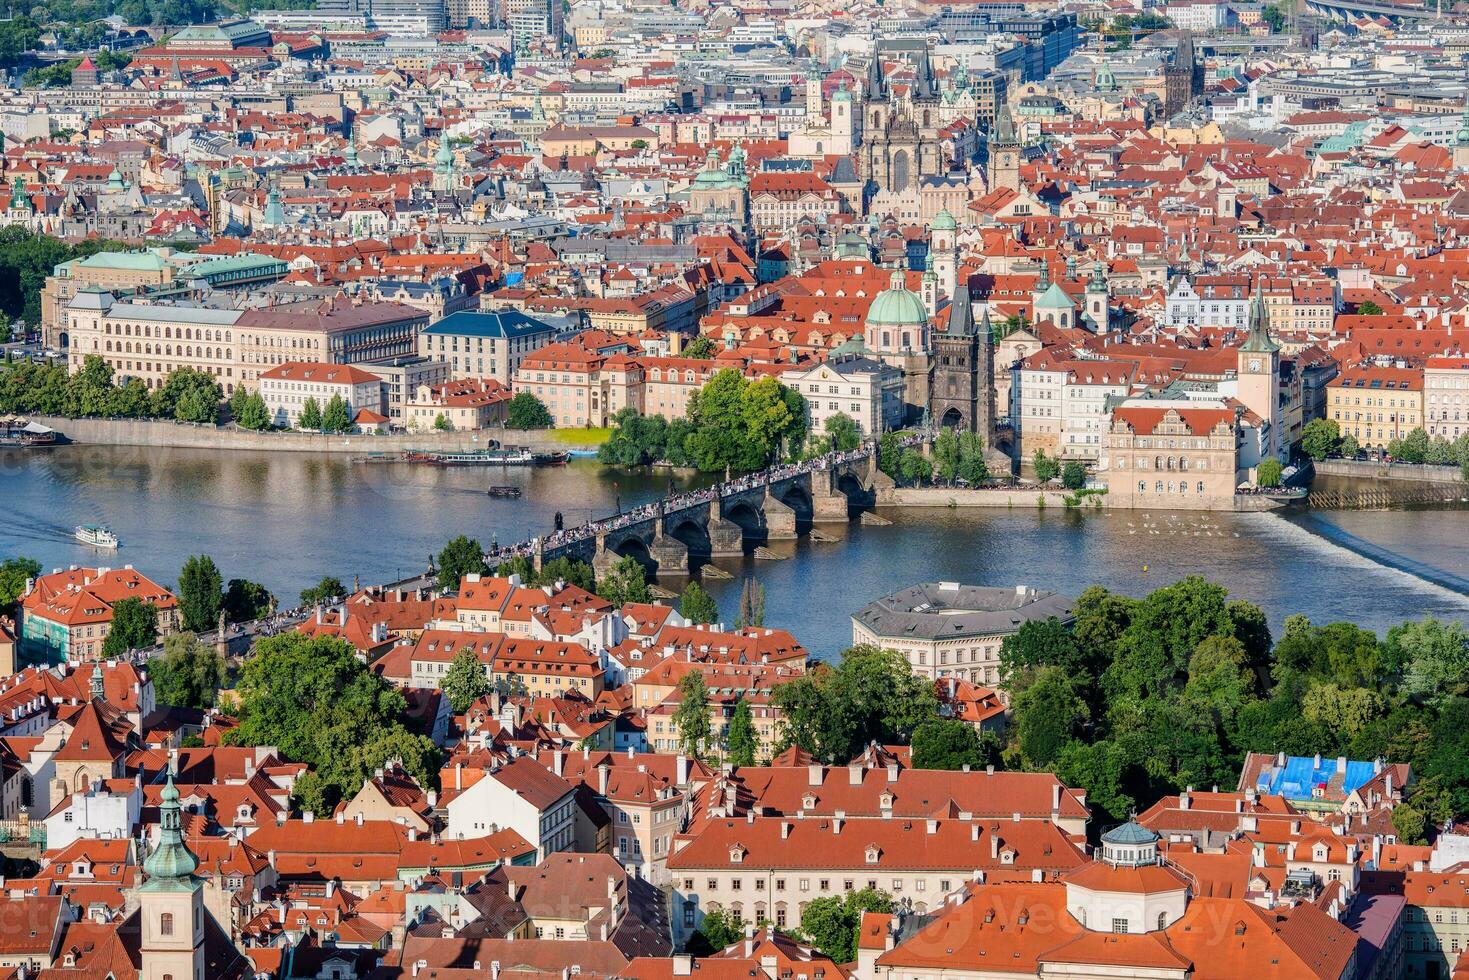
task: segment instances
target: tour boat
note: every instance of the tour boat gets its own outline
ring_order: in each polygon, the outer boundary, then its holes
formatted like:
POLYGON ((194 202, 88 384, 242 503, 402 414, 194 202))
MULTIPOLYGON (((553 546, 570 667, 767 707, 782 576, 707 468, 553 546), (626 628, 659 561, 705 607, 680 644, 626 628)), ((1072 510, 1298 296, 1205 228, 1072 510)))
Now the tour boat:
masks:
POLYGON ((536 465, 562 466, 567 464, 570 459, 570 452, 560 452, 538 453, 534 455, 534 461, 536 465))
POLYGON ((487 490, 488 495, 495 497, 519 497, 522 492, 521 487, 510 485, 505 486, 492 486, 487 490))
POLYGON ((120 545, 117 535, 109 528, 104 525, 96 525, 89 524, 75 526, 74 537, 83 543, 99 548, 110 549, 117 549, 120 545))
POLYGON ((440 466, 503 465, 527 465, 534 462, 534 456, 529 449, 513 447, 499 449, 477 450, 461 452, 415 451, 405 453, 404 459, 409 462, 440 466))

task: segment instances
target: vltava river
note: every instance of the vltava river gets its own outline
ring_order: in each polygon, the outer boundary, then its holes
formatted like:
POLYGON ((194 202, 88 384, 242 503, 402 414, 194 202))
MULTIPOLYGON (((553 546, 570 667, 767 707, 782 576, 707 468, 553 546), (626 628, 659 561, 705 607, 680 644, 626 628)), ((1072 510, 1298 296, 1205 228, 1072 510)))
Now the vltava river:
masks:
MULTIPOLYGON (((48 569, 74 564, 133 565, 165 584, 173 583, 186 556, 211 554, 225 576, 259 580, 290 604, 301 589, 326 574, 370 584, 417 573, 448 538, 461 533, 506 543, 546 531, 559 510, 569 525, 656 498, 668 488, 668 473, 637 474, 603 469, 589 460, 554 469, 431 468, 298 454, 71 446, 41 451, 0 450, 0 556, 30 554, 48 569), (103 554, 72 539, 74 524, 106 522, 122 537, 122 550, 103 554), (490 498, 483 492, 489 484, 517 484, 525 490, 520 498, 490 498)), ((1094 582, 1134 595, 1197 572, 1265 608, 1275 628, 1290 613, 1303 612, 1319 623, 1344 618, 1377 630, 1427 613, 1469 621, 1469 509, 1322 513, 1298 515, 1064 511, 1048 510, 885 512, 893 526, 821 527, 843 541, 772 544, 787 559, 720 562, 735 578, 706 582, 732 620, 742 575, 754 575, 767 586, 767 624, 790 628, 813 652, 829 656, 850 642, 850 614, 871 598, 914 581, 946 579, 1001 586, 1022 584, 1074 594, 1094 582)))

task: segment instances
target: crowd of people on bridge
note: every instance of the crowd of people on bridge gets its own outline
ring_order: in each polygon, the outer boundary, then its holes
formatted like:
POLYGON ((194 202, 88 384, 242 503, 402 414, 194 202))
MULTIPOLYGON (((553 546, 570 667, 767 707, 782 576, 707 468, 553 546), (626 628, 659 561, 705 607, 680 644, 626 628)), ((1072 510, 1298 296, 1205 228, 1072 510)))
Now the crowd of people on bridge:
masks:
MULTIPOLYGON (((492 566, 516 556, 533 558, 538 552, 542 554, 677 511, 683 510, 811 472, 822 471, 870 457, 878 451, 876 441, 868 441, 850 450, 832 451, 806 460, 779 464, 699 489, 673 493, 657 501, 639 506, 610 517, 591 521, 573 528, 562 529, 515 544, 492 549, 485 557, 492 566)), ((922 436, 910 436, 901 441, 906 446, 922 441, 922 436)))

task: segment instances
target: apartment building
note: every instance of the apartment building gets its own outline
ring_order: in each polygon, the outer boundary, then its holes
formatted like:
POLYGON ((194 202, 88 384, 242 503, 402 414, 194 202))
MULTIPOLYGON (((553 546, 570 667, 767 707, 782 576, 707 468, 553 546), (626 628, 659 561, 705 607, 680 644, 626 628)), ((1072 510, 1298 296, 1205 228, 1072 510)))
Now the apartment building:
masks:
POLYGON ((294 427, 298 425, 302 411, 308 401, 313 401, 323 410, 336 397, 346 403, 348 419, 355 419, 360 411, 383 414, 382 384, 378 376, 350 365, 313 362, 288 362, 263 372, 258 377, 257 386, 272 423, 276 425, 294 427))
POLYGON ((1426 361, 1423 373, 1423 396, 1425 424, 1430 437, 1453 440, 1469 432, 1469 355, 1431 357, 1426 361))
POLYGON ((1385 448, 1390 441, 1403 437, 1424 423, 1425 369, 1392 367, 1357 366, 1344 369, 1327 387, 1327 416, 1337 422, 1343 436, 1351 435, 1364 448, 1385 448))
POLYGON ((808 408, 811 432, 821 433, 829 418, 841 414, 855 421, 864 436, 874 436, 901 427, 903 415, 904 376, 901 370, 876 359, 858 355, 847 355, 833 358, 814 366, 790 369, 781 375, 782 382, 805 397, 808 408))
POLYGON ((41 576, 29 584, 20 601, 20 650, 31 661, 54 662, 101 659, 102 648, 111 627, 113 607, 124 599, 137 599, 157 609, 157 631, 161 637, 178 630, 178 601, 172 593, 128 565, 120 569, 75 567, 41 576))
POLYGON ((422 356, 448 362, 454 380, 489 378, 508 385, 525 357, 551 342, 557 332, 549 324, 513 309, 481 312, 461 311, 432 323, 418 336, 418 351, 422 356))
POLYGON ((863 888, 882 889, 920 913, 942 906, 946 895, 982 871, 988 880, 1013 881, 1051 880, 1086 863, 1086 857, 1061 828, 1047 821, 1023 820, 1017 813, 1008 821, 980 820, 971 814, 883 819, 830 817, 763 817, 750 813, 746 818, 712 820, 687 840, 677 840, 668 867, 672 883, 673 927, 676 941, 685 941, 709 912, 722 908, 737 922, 772 921, 778 929, 796 925, 808 903, 817 898, 840 897, 863 888))

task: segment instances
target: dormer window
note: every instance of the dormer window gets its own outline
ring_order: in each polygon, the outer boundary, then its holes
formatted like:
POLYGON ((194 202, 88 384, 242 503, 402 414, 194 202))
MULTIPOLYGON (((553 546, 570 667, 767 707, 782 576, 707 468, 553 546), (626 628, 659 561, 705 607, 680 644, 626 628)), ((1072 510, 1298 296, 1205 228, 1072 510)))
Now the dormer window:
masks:
POLYGON ((807 794, 802 799, 802 808, 808 810, 814 809, 817 804, 817 797, 811 794, 807 794))
POLYGON ((740 845, 736 845, 730 848, 729 853, 730 862, 734 864, 742 863, 745 851, 740 845))
POLYGON ((894 802, 893 794, 884 792, 880 797, 879 803, 881 809, 888 810, 892 809, 894 802))
POLYGON ((870 845, 865 852, 865 859, 867 864, 877 864, 880 857, 880 849, 874 845, 870 845))

